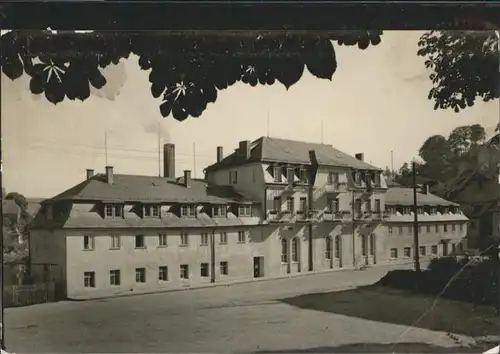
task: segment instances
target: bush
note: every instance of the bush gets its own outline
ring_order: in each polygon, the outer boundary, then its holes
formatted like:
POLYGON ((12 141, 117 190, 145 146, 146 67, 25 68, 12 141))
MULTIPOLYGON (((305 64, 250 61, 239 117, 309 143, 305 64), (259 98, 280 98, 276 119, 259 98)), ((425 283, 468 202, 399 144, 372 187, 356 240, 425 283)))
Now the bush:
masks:
POLYGON ((380 280, 377 284, 383 286, 419 293, 432 294, 436 296, 440 293, 447 287, 442 296, 455 300, 465 301, 480 305, 493 305, 498 303, 498 280, 499 264, 497 260, 489 258, 483 259, 477 258, 466 267, 465 266, 471 259, 468 257, 446 257, 431 261, 429 267, 419 275, 412 270, 398 270, 390 272, 380 280), (450 280, 460 271, 460 275, 450 283, 450 280))

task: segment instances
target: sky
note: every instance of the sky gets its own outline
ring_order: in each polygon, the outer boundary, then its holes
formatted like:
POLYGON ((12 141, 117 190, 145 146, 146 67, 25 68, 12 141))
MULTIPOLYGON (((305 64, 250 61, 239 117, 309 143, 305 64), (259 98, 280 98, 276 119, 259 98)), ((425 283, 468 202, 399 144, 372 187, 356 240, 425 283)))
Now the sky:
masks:
POLYGON ((253 140, 268 134, 269 116, 269 136, 330 144, 349 154, 364 152, 366 161, 381 168, 391 165, 391 149, 394 153, 394 166, 397 170, 405 162, 417 156, 418 150, 427 137, 437 134, 447 135, 457 126, 478 123, 491 130, 496 124, 500 115, 498 101, 486 103, 478 101, 475 106, 457 114, 451 110, 433 111, 433 103, 426 98, 431 85, 423 58, 416 56, 418 38, 423 32, 413 31, 385 31, 380 44, 362 51, 356 47, 335 46, 338 68, 331 81, 315 78, 305 70, 302 79, 288 90, 280 84, 253 87, 239 83, 219 92, 217 101, 209 105, 201 117, 178 122, 171 117, 162 118, 159 109, 161 99, 151 97, 147 71, 140 70, 134 56, 104 70, 109 83, 101 90, 94 90, 90 98, 84 102, 68 100, 56 105, 49 103, 44 97, 31 94, 27 77, 12 81, 2 74, 2 126, 3 184, 8 192, 16 191, 28 197, 51 197, 83 181, 88 168, 102 173, 106 164, 114 166, 115 173, 158 176, 158 126, 161 131, 161 143, 170 142, 176 145, 176 172, 179 177, 184 169, 190 169, 195 177, 203 178, 203 168, 216 161, 216 146, 223 146, 225 156, 235 150, 240 140, 253 140), (107 162, 104 145, 105 135, 107 142, 107 162))

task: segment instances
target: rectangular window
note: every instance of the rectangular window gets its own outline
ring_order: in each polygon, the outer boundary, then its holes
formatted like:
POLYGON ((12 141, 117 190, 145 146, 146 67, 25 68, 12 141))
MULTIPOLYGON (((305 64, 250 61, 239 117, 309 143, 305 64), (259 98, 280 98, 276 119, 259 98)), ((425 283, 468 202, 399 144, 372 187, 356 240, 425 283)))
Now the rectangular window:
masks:
POLYGON ((435 227, 435 232, 439 232, 439 225, 436 224, 435 227))
POLYGON ((220 205, 219 206, 215 206, 213 209, 213 216, 216 217, 225 217, 226 215, 227 210, 226 206, 220 205))
POLYGON ((244 243, 246 242, 246 238, 245 231, 238 231, 238 243, 244 243))
POLYGON ((274 197, 273 202, 273 209, 275 213, 281 212, 281 198, 279 197, 274 197))
POLYGON ((404 257, 406 258, 410 258, 411 256, 411 248, 409 247, 405 247, 404 250, 404 257))
POLYGON ((422 256, 426 256, 426 247, 424 246, 420 246, 419 249, 419 255, 422 256))
POLYGON ((220 232, 220 244, 227 244, 227 232, 220 232))
POLYGON ((418 233, 421 234, 422 232, 422 227, 420 226, 418 226, 418 233))
POLYGON ((432 226, 428 225, 426 227, 426 232, 429 233, 431 232, 431 227, 432 226))
POLYGON ((256 168, 252 169, 252 180, 254 184, 256 181, 256 169, 254 169, 256 168))
POLYGON ((95 240, 94 236, 88 236, 86 234, 83 238, 83 249, 86 250, 94 250, 95 244, 95 240))
POLYGON ((105 204, 104 210, 105 208, 105 216, 108 217, 121 217, 122 215, 123 206, 119 204, 105 204))
POLYGON ((451 226, 451 231, 454 232, 456 231, 456 226, 457 225, 453 224, 451 226))
POLYGON ((144 205, 143 208, 143 216, 146 217, 151 217, 151 206, 149 205, 144 205))
POLYGON ((208 233, 201 233, 201 239, 200 244, 203 245, 208 245, 209 236, 208 233))
POLYGON ((143 235, 136 235, 135 238, 135 248, 145 248, 145 236, 143 235))
POLYGON ((287 197, 286 205, 287 205, 286 207, 288 212, 292 213, 294 210, 294 199, 293 197, 289 197, 288 199, 287 197))
POLYGON ((136 275, 136 282, 139 283, 145 283, 146 281, 146 269, 144 268, 137 268, 135 269, 136 275))
POLYGON ((299 207, 299 211, 303 213, 306 212, 307 208, 307 198, 303 197, 300 198, 299 207))
POLYGON ((243 217, 251 217, 252 213, 251 205, 239 205, 238 208, 238 216, 243 217))
POLYGON ((227 261, 223 261, 221 262, 220 263, 220 274, 223 275, 228 275, 228 263, 227 261))
POLYGON ((438 251, 438 247, 437 245, 433 245, 432 247, 431 245, 431 254, 436 255, 437 255, 438 251))
POLYGON ((95 272, 91 271, 93 272, 84 272, 84 287, 96 288, 95 287, 95 272))
POLYGON ((380 213, 381 209, 381 203, 380 199, 375 199, 375 211, 376 213, 380 213))
POLYGON ((119 235, 111 235, 110 238, 110 249, 115 250, 120 249, 121 245, 121 240, 119 235))
POLYGON ((119 286, 121 283, 121 277, 120 270, 116 269, 114 270, 110 270, 110 285, 119 286))
POLYGON ((182 205, 181 208, 181 217, 194 217, 195 215, 195 206, 193 205, 182 205))
POLYGON ((180 267, 180 278, 183 279, 189 279, 189 266, 186 264, 181 264, 180 267))
POLYGON ((237 184, 238 182, 238 171, 233 171, 233 175, 232 184, 237 184))
POLYGON ((158 205, 153 205, 152 208, 152 216, 154 217, 158 217, 160 213, 160 206, 158 205))
POLYGON ((399 230, 399 235, 402 235, 403 233, 403 227, 400 226, 398 232, 399 230))
POLYGON ((167 245, 167 235, 164 233, 159 233, 158 236, 158 246, 161 247, 166 247, 167 245))
POLYGON ((449 231, 448 230, 447 224, 443 224, 443 231, 445 232, 449 231))
POLYGON ((330 185, 335 185, 339 183, 339 173, 337 172, 329 172, 327 178, 327 184, 330 185))
POLYGON ((398 257, 398 255, 397 248, 391 248, 390 251, 390 258, 393 259, 397 259, 398 257))
POLYGON ((327 201, 327 212, 331 213, 335 213, 338 212, 339 208, 339 202, 338 198, 328 198, 327 201))
POLYGON ((301 169, 299 173, 299 178, 302 183, 308 183, 307 170, 303 169, 301 169))
POLYGON ((413 234, 413 227, 412 226, 408 226, 408 232, 409 234, 413 234))
POLYGON ((454 243, 450 244, 452 245, 452 253, 455 253, 456 251, 456 244, 454 243))
POLYGON ((209 277, 209 264, 207 263, 201 263, 200 266, 200 276, 203 277, 209 277))
POLYGON ((361 199, 356 199, 355 202, 355 212, 359 214, 360 212, 361 214, 361 199))
POLYGON ((365 211, 370 212, 371 210, 371 200, 369 199, 365 201, 365 211))
POLYGON ((280 167, 274 167, 274 182, 282 182, 282 168, 280 167))
POLYGON ((463 231, 463 224, 460 224, 459 227, 459 231, 463 231))
POLYGON ((180 246, 188 246, 188 241, 189 237, 188 233, 184 232, 181 232, 180 235, 180 246))
POLYGON ((159 274, 158 272, 159 281, 168 281, 168 267, 166 266, 159 266, 159 274))
POLYGON ((381 184, 381 175, 380 173, 376 173, 375 176, 375 184, 376 186, 380 186, 381 184))
POLYGON ((391 234, 393 233, 393 228, 392 227, 388 227, 388 233, 391 234))

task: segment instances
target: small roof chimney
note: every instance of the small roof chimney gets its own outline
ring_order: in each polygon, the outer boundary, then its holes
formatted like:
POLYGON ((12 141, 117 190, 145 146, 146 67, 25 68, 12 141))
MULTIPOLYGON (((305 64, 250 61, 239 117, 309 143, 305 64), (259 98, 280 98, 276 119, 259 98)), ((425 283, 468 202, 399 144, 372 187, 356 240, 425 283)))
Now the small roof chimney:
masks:
POLYGON ((222 146, 218 146, 217 149, 217 163, 221 162, 223 158, 223 148, 222 146))
POLYGON ((87 180, 93 177, 94 173, 94 170, 92 169, 87 169, 86 172, 86 178, 87 180))
POLYGON ((357 153, 356 155, 355 153, 355 158, 358 160, 363 162, 364 160, 364 153, 357 153))
POLYGON ((184 170, 184 185, 185 187, 189 187, 190 182, 191 178, 191 170, 184 170))
POLYGON ((250 141, 246 140, 244 141, 240 141, 239 144, 239 153, 245 160, 249 160, 251 151, 250 148, 250 141))
POLYGON ((108 184, 113 184, 114 182, 113 166, 106 166, 106 180, 108 184))

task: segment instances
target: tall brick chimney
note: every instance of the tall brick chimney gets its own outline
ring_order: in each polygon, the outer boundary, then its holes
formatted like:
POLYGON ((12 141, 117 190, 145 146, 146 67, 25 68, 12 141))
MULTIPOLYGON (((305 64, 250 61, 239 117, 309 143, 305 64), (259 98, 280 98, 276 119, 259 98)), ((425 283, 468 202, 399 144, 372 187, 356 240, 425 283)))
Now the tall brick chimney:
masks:
POLYGON ((217 149, 217 163, 221 162, 223 158, 223 148, 222 146, 218 146, 217 149))
POLYGON ((191 170, 184 170, 184 182, 183 180, 185 187, 189 187, 190 182, 191 178, 191 170))
POLYGON ((357 153, 356 155, 355 153, 355 158, 360 161, 364 161, 364 153, 357 153))
POLYGON ((113 166, 107 166, 105 167, 106 171, 106 180, 108 184, 112 184, 114 183, 114 179, 113 166))
POLYGON ((92 169, 87 169, 86 172, 86 178, 87 180, 93 177, 94 173, 94 170, 92 169))
POLYGON ((166 143, 165 145, 164 143, 163 154, 164 154, 163 159, 164 173, 164 177, 171 178, 175 178, 175 145, 170 143, 166 143))

